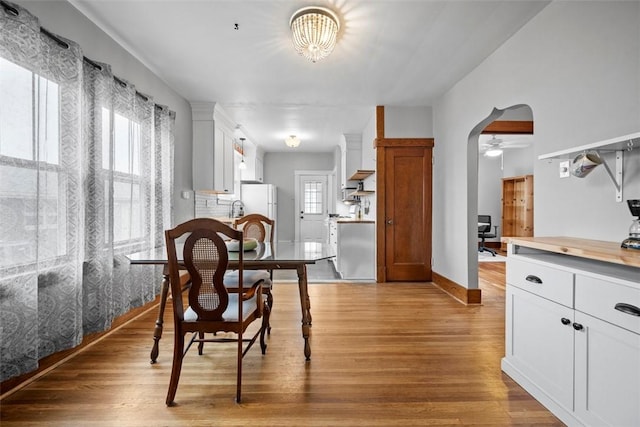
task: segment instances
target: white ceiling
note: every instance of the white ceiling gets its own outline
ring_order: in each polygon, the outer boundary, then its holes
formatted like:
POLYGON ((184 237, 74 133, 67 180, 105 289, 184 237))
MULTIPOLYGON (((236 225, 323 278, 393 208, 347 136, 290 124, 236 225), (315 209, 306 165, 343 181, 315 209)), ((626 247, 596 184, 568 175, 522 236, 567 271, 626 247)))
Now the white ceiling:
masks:
POLYGON ((283 143, 284 136, 296 133, 303 141, 298 151, 331 151, 344 133, 360 133, 374 113, 376 105, 399 106, 427 106, 468 73, 549 3, 545 1, 433 0, 336 0, 312 2, 307 1, 179 0, 70 0, 73 5, 145 64, 170 86, 189 101, 218 102, 232 119, 241 126, 249 138, 267 151, 290 151, 283 143), (289 19, 298 8, 310 5, 327 6, 336 12, 342 21, 336 49, 327 59, 314 64, 295 53, 290 40, 289 19))

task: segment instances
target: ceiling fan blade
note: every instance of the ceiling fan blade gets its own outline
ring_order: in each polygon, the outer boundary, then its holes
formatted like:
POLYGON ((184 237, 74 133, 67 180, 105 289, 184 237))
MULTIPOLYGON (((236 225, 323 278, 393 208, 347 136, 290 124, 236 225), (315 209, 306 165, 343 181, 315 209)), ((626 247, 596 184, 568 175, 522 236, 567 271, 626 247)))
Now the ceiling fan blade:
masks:
POLYGON ((516 143, 504 144, 500 144, 500 148, 506 149, 513 148, 524 148, 529 147, 529 144, 525 143, 517 142, 516 143))

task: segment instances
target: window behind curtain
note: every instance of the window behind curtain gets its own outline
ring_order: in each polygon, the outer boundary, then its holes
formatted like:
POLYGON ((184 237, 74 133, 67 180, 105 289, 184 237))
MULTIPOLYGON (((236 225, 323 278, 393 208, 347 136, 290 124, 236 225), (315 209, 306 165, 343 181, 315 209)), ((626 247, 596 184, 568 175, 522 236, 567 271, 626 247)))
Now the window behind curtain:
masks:
POLYGON ((162 276, 161 266, 130 266, 125 255, 161 244, 164 225, 170 223, 174 114, 165 107, 156 106, 151 97, 139 94, 133 85, 112 75, 109 64, 100 64, 85 57, 78 44, 41 28, 38 19, 19 5, 0 5, 0 231, 0 320, 5 327, 0 327, 0 381, 33 371, 42 357, 78 345, 84 334, 106 330, 114 318, 153 299, 159 292, 162 276))
MULTIPOLYGON (((114 245, 132 244, 138 241, 144 236, 144 218, 143 205, 141 199, 141 190, 142 186, 140 145, 141 141, 141 129, 140 124, 116 112, 113 115, 113 165, 114 245)), ((109 109, 103 108, 103 127, 102 132, 107 136, 110 129, 111 115, 109 109)), ((103 158, 103 167, 106 171, 111 169, 110 161, 111 155, 105 143, 103 158)), ((105 142, 110 139, 102 137, 105 142)))
POLYGON ((66 233, 65 200, 67 178, 59 163, 60 149, 60 88, 58 84, 12 62, 0 57, 0 155, 1 178, 0 183, 0 229, 4 230, 1 238, 0 267, 8 267, 40 261, 66 255, 65 237, 66 233), (40 245, 33 245, 37 239, 40 245), (41 194, 38 200, 38 187, 41 194))

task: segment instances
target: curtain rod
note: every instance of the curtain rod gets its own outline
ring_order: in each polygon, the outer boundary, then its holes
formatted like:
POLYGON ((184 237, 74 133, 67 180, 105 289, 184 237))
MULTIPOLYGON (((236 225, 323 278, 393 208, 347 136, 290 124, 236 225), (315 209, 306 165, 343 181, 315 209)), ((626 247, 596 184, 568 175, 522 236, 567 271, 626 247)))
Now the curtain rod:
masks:
POLYGON ((60 38, 43 27, 40 27, 40 31, 47 36, 57 43, 59 45, 65 49, 69 49, 70 45, 66 42, 60 38))
POLYGON ((7 13, 11 14, 15 16, 19 16, 19 10, 14 7, 10 4, 4 1, 0 0, 0 3, 7 12, 7 13))
MULTIPOLYGON (((83 56, 83 61, 84 61, 92 66, 97 69, 101 71, 103 70, 103 67, 98 63, 90 59, 85 56, 83 56)), ((114 81, 115 81, 119 84, 124 87, 128 87, 128 83, 122 79, 118 78, 117 76, 113 76, 114 81)), ((136 90, 135 92, 137 96, 141 97, 143 100, 148 101, 149 97, 136 90)), ((159 104, 154 104, 157 105, 159 104)))
MULTIPOLYGON (((41 32, 53 40, 59 45, 65 49, 69 49, 70 45, 66 42, 48 30, 41 26, 40 29, 41 32)), ((19 16, 20 14, 19 10, 4 0, 0 0, 0 5, 10 14, 14 16, 19 16)), ((94 67, 100 70, 103 69, 101 65, 83 55, 83 60, 94 67)), ((125 81, 113 75, 114 80, 125 88, 129 85, 125 81)), ((149 101, 149 97, 136 90, 136 95, 146 101, 149 101)), ((164 106, 154 103, 155 107, 163 108, 164 106)))
MULTIPOLYGON (((69 50, 69 44, 40 25, 40 31, 47 36, 53 40, 62 47, 69 50)), ((8 13, 14 16, 19 16, 20 14, 19 10, 12 5, 5 1, 0 0, 0 4, 6 11, 8 13)))

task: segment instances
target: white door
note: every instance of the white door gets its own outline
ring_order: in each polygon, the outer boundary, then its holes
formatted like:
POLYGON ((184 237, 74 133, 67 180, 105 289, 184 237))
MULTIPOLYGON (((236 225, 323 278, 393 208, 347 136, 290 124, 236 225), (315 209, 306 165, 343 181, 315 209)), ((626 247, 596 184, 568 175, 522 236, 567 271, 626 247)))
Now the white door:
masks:
POLYGON ((327 201, 327 175, 308 175, 302 174, 298 176, 296 196, 296 215, 297 219, 296 236, 296 241, 304 241, 323 242, 325 239, 325 220, 328 214, 327 201))

